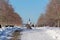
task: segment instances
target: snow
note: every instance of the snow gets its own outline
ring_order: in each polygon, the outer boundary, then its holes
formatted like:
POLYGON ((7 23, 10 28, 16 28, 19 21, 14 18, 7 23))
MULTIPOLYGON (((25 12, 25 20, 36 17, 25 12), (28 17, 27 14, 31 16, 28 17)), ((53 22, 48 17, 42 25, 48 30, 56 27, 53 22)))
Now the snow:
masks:
POLYGON ((29 33, 26 32, 22 35, 21 40, 55 40, 53 39, 44 32, 40 31, 42 32, 37 31, 39 32, 27 32, 29 33))
POLYGON ((27 30, 22 32, 21 40, 60 40, 60 28, 52 27, 35 27, 37 28, 33 28, 32 30, 27 30))
POLYGON ((16 30, 20 30, 20 33, 23 34, 18 37, 19 38, 22 40, 60 40, 60 28, 56 27, 32 27, 32 29, 26 29, 26 27, 17 27, 19 28, 15 27, 10 27, 4 28, 5 27, 1 28, 0 29, 0 40, 7 40, 13 38, 9 36, 13 34, 12 33, 16 30), (23 31, 22 32, 22 30, 23 30, 23 31))
POLYGON ((4 28, 5 27, 1 28, 0 29, 1 30, 3 31, 0 31, 0 40, 7 40, 11 38, 13 37, 10 37, 15 30, 21 30, 19 31, 23 30, 21 28, 13 27, 6 27, 4 28))

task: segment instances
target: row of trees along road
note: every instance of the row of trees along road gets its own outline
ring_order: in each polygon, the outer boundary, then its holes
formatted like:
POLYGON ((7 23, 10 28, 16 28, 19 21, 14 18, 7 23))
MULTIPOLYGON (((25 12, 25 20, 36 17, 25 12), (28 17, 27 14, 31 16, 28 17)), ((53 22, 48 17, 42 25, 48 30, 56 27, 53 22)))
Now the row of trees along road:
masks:
POLYGON ((22 24, 22 18, 16 13, 12 7, 12 6, 13 5, 9 4, 9 0, 0 0, 0 25, 7 25, 5 24, 10 25, 16 25, 17 26, 22 24))
POLYGON ((60 27, 60 0, 48 0, 50 1, 48 5, 47 6, 46 13, 42 14, 39 18, 37 24, 39 26, 47 26, 54 27, 52 26, 60 27))

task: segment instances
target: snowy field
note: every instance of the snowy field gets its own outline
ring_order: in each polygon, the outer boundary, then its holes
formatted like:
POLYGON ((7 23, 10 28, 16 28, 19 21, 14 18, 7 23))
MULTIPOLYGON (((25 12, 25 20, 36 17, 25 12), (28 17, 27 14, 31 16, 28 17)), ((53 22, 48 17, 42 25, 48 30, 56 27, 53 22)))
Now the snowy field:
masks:
POLYGON ((11 38, 10 35, 16 30, 20 30, 20 32, 22 35, 17 38, 20 38, 22 40, 60 40, 60 28, 56 27, 35 27, 37 28, 33 27, 31 28, 33 29, 20 28, 4 28, 2 29, 4 30, 0 29, 0 40, 7 40, 11 38), (24 31, 21 31, 22 30, 24 31))

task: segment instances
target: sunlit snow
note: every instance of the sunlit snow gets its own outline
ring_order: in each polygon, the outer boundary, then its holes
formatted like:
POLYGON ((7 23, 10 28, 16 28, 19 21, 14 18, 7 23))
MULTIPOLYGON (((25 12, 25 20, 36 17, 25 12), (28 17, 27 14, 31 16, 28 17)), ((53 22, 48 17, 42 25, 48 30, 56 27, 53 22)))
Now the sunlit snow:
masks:
POLYGON ((22 40, 60 40, 60 28, 56 27, 32 27, 32 29, 28 29, 20 27, 20 28, 15 27, 11 28, 13 27, 9 27, 5 28, 0 28, 0 40, 7 40, 11 38, 13 38, 9 36, 16 30, 20 30, 21 35, 17 38, 20 38, 22 40), (24 31, 21 31, 22 30, 24 31))

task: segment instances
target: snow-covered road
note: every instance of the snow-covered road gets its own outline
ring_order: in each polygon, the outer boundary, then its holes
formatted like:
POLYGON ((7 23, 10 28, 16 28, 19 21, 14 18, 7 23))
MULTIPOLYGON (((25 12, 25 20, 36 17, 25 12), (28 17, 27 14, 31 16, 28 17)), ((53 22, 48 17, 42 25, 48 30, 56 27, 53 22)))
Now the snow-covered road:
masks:
POLYGON ((60 29, 58 28, 53 28, 47 27, 43 27, 39 29, 37 28, 38 29, 27 30, 22 32, 21 40, 60 40, 60 29))

